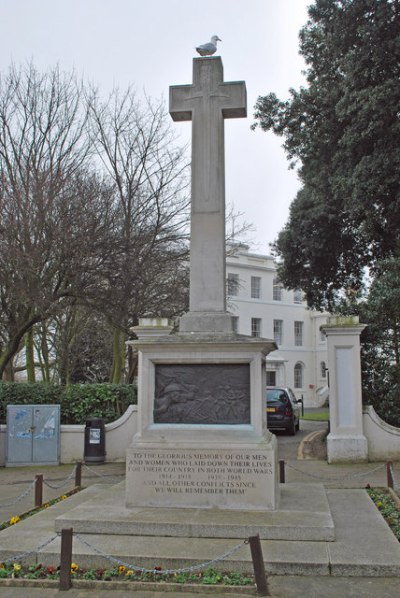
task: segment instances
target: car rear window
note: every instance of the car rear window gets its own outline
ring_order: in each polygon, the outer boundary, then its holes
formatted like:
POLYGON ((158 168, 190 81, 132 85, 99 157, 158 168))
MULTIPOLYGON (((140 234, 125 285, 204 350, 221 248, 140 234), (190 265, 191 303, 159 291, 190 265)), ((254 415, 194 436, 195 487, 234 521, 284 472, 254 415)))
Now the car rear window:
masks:
POLYGON ((283 403, 287 402, 287 398, 285 394, 282 390, 276 389, 272 389, 274 390, 267 390, 267 401, 270 402, 278 402, 283 403))

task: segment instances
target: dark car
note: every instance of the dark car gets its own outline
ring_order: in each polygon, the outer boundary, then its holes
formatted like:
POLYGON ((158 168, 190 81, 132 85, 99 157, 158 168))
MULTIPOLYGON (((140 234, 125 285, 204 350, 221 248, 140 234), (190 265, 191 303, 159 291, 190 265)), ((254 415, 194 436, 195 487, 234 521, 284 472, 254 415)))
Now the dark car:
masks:
POLYGON ((301 401, 297 401, 296 397, 290 388, 278 387, 267 387, 266 396, 267 426, 270 429, 282 429, 287 430, 289 434, 294 435, 300 428, 300 417, 301 411, 300 407, 301 401))

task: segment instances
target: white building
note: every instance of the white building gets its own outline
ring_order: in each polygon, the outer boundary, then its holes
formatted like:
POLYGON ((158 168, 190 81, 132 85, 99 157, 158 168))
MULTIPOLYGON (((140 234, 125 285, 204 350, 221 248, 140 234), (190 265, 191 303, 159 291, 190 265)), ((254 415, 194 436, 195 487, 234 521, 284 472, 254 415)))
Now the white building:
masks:
POLYGON ((228 286, 228 308, 235 318, 235 331, 241 334, 273 338, 278 346, 278 350, 267 356, 267 385, 290 386, 298 398, 304 398, 304 405, 309 407, 322 405, 328 397, 327 378, 327 345, 325 336, 320 332, 320 326, 326 322, 329 314, 310 310, 302 299, 302 291, 289 291, 283 288, 278 279, 274 259, 270 256, 249 253, 247 245, 237 245, 228 248, 226 265, 228 286))

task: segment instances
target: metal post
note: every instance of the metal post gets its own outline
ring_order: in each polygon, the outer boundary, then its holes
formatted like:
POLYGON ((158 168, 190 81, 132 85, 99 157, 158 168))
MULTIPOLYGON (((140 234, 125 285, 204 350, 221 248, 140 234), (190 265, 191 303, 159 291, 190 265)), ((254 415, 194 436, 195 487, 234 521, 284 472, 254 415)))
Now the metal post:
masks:
POLYGON ((61 530, 61 545, 60 568, 59 591, 69 590, 72 586, 71 575, 72 553, 72 549, 73 529, 71 528, 61 530))
POLYGON ((280 483, 285 483, 285 461, 283 460, 279 460, 279 479, 280 483))
POLYGON ((43 501, 43 474, 37 474, 35 477, 35 490, 34 495, 35 507, 42 507, 43 501))
POLYGON ((82 461, 77 461, 76 465, 75 474, 75 487, 81 487, 82 483, 82 461))
POLYGON ((387 486, 392 489, 394 489, 393 470, 393 463, 390 461, 386 463, 387 477, 387 486))
POLYGON ((270 596, 267 581, 261 545, 260 538, 258 534, 255 536, 250 537, 248 539, 250 547, 253 565, 256 584, 258 596, 270 596))

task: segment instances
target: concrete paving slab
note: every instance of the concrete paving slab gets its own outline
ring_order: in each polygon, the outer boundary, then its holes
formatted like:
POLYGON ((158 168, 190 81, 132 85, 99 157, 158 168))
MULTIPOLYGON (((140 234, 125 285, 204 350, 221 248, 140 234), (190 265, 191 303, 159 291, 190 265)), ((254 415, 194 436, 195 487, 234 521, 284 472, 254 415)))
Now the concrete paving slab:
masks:
POLYGON ((71 527, 78 533, 115 534, 126 535, 201 538, 246 538, 259 533, 261 539, 316 541, 334 541, 334 526, 324 487, 320 484, 301 484, 281 485, 281 504, 279 510, 262 512, 257 511, 231 511, 219 509, 125 508, 125 485, 121 483, 104 491, 97 497, 82 503, 56 519, 56 531, 71 527))
MULTIPOLYGON (((0 532, 0 560, 5 560, 21 553, 32 551, 36 552, 36 548, 46 542, 57 534, 54 523, 56 517, 61 514, 67 509, 72 508, 77 505, 82 501, 93 496, 98 496, 104 486, 100 484, 89 487, 59 503, 41 511, 35 515, 19 522, 18 524, 5 529, 0 532)), ((28 561, 32 562, 33 558, 28 554, 28 561)))
MULTIPOLYGON (((269 576, 268 581, 271 596, 278 598, 361 598, 398 598, 400 591, 400 578, 328 577, 302 576, 269 576)), ((209 598, 211 591, 202 591, 198 593, 192 594, 189 586, 183 586, 182 592, 171 592, 160 589, 156 591, 150 591, 134 589, 130 590, 112 590, 113 598, 182 598, 182 596, 192 596, 196 598, 209 598)), ((90 598, 109 595, 110 591, 105 583, 104 591, 72 588, 67 593, 68 598, 90 598)), ((37 588, 29 588, 29 596, 36 598, 61 598, 66 596, 65 592, 61 592, 57 589, 37 588)), ((1 598, 27 598, 27 588, 13 586, 11 587, 1 587, 1 598)), ((212 586, 211 593, 219 598, 239 598, 243 596, 232 588, 233 592, 226 593, 212 586)))
MULTIPOLYGON (((36 465, 32 466, 10 467, 0 467, 0 522, 7 521, 12 517, 28 511, 34 508, 34 481, 37 474, 43 475, 43 502, 45 503, 73 489, 75 485, 75 464, 69 464, 53 466, 36 465)), ((87 487, 93 484, 103 483, 105 485, 114 484, 123 479, 125 468, 125 463, 108 463, 90 467, 83 464, 82 469, 82 486, 87 487)))
POLYGON ((349 577, 329 577, 275 576, 268 579, 271 596, 283 598, 397 598, 400 594, 400 578, 381 578, 349 577))
POLYGON ((398 575, 400 563, 400 544, 365 491, 359 490, 329 490, 327 493, 336 525, 337 535, 336 542, 327 546, 333 575, 342 575, 346 576, 354 574, 371 576, 398 575))

